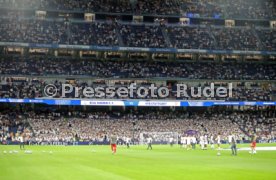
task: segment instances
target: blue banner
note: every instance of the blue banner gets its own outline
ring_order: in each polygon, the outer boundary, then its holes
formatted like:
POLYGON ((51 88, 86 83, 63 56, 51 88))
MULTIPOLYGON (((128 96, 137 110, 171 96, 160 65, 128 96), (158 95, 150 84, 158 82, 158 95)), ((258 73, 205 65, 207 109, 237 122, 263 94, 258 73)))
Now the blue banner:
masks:
POLYGON ((221 106, 276 106, 276 102, 271 102, 249 101, 196 101, 166 100, 104 100, 75 99, 24 99, 4 98, 0 98, 0 103, 20 103, 24 104, 29 103, 38 104, 57 105, 61 105, 84 106, 132 106, 137 107, 141 106, 148 107, 198 107, 221 106))

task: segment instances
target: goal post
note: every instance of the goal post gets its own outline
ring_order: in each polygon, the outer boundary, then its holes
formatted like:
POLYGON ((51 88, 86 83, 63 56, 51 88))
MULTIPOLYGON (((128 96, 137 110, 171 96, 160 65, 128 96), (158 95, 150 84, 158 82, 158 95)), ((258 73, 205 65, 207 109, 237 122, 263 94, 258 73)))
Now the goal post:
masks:
POLYGON ((178 144, 178 140, 179 134, 176 132, 141 132, 139 136, 139 144, 142 145, 147 143, 147 139, 150 138, 152 138, 152 144, 169 144, 171 141, 174 144, 178 144))

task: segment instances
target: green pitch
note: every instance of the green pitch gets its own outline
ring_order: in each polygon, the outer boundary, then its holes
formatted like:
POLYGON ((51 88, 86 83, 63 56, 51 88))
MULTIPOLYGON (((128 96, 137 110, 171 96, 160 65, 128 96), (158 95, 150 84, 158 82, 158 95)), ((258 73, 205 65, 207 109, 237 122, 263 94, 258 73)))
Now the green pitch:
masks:
MULTIPOLYGON (((221 156, 217 156, 217 150, 211 150, 204 151, 200 150, 186 150, 182 149, 178 146, 171 147, 167 146, 157 146, 153 145, 153 150, 146 150, 146 146, 133 146, 129 149, 123 146, 119 146, 116 155, 111 155, 110 146, 26 146, 26 149, 34 151, 31 155, 19 150, 19 146, 0 146, 0 180, 57 180, 61 179, 68 180, 91 180, 106 179, 110 180, 119 179, 156 179, 160 180, 165 179, 213 179, 211 180, 220 179, 258 179, 263 180, 276 179, 276 151, 258 151, 256 155, 251 156, 248 151, 239 151, 237 156, 231 156, 229 151, 221 151, 221 156), (9 150, 18 150, 18 153, 9 154, 9 150), (5 155, 3 151, 8 151, 5 155)), ((258 146, 276 146, 276 144, 262 145, 258 144, 258 146)), ((242 145, 247 148, 250 145, 242 145)))

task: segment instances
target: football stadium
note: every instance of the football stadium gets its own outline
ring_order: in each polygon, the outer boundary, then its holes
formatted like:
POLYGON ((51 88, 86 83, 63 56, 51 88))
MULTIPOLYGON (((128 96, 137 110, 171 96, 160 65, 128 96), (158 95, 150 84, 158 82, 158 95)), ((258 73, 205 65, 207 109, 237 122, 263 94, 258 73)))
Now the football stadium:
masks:
POLYGON ((276 0, 0 0, 0 180, 68 180, 159 179, 203 179, 272 180, 276 179, 276 0))

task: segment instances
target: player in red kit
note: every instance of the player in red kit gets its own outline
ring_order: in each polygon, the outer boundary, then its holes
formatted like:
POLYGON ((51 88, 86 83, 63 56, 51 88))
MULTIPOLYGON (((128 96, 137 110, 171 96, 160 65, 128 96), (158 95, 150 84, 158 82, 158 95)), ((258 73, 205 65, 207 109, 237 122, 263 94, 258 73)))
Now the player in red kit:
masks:
POLYGON ((113 135, 112 135, 110 139, 111 149, 113 154, 117 153, 116 152, 117 146, 117 137, 113 135))
POLYGON ((256 142, 257 136, 256 135, 252 135, 251 140, 251 154, 256 154, 256 142))

